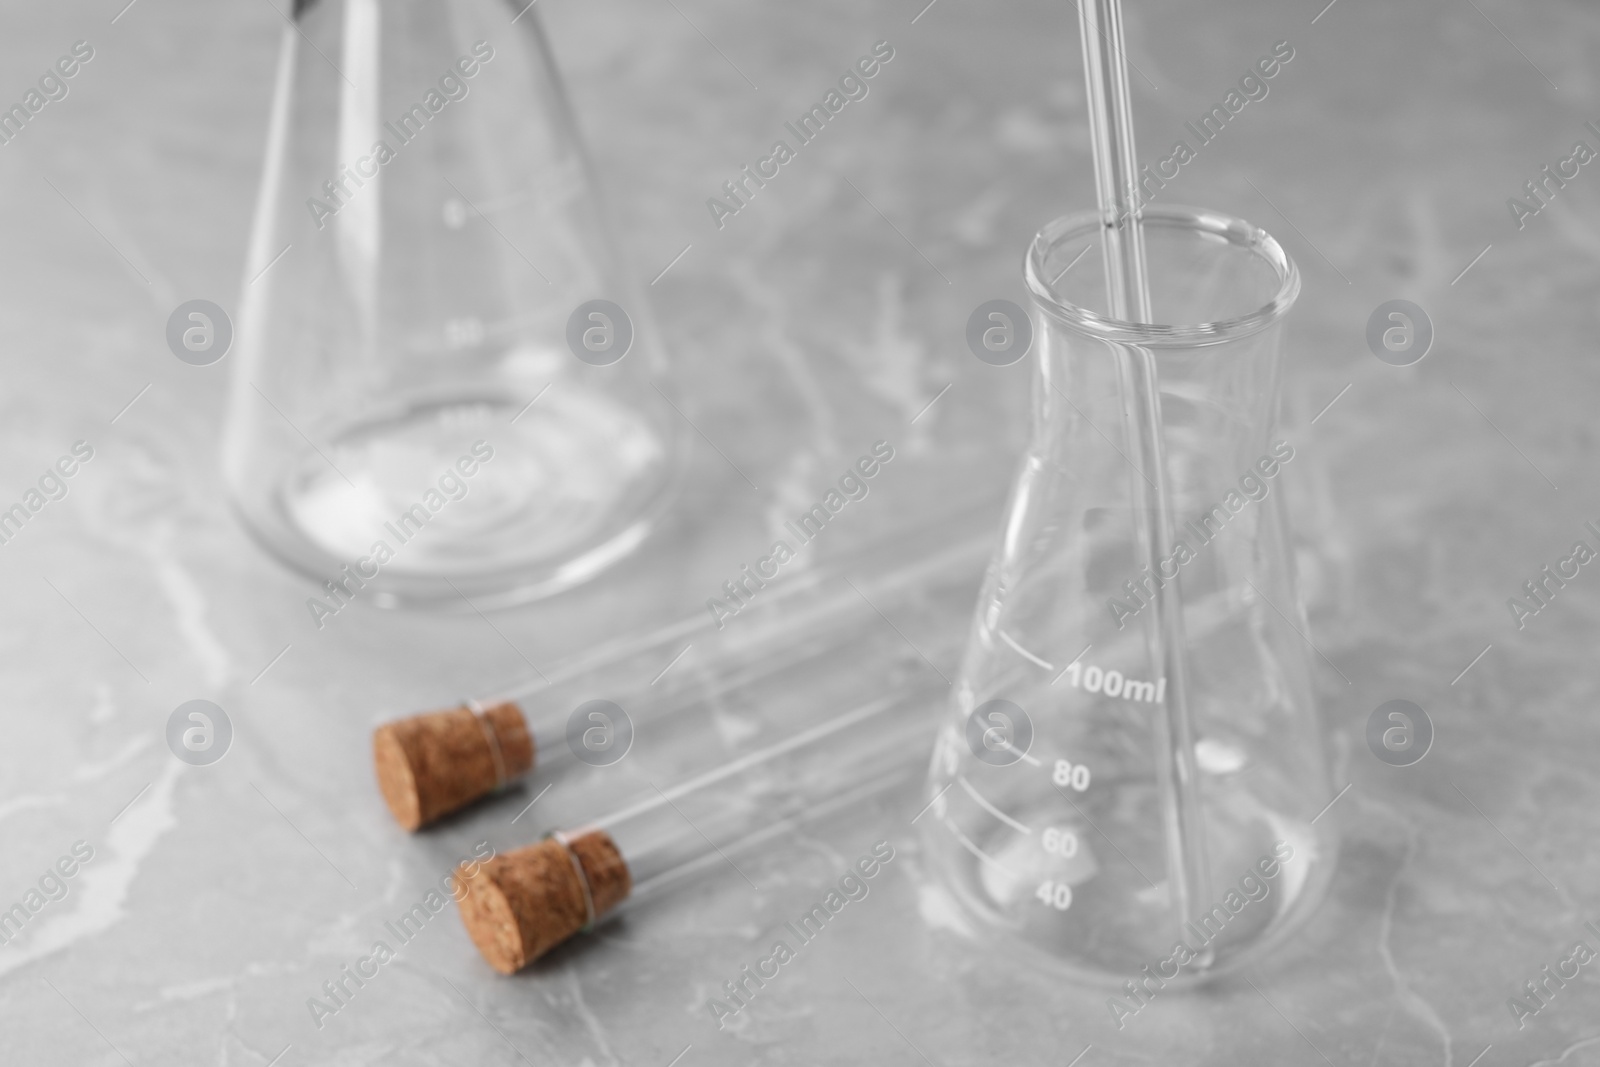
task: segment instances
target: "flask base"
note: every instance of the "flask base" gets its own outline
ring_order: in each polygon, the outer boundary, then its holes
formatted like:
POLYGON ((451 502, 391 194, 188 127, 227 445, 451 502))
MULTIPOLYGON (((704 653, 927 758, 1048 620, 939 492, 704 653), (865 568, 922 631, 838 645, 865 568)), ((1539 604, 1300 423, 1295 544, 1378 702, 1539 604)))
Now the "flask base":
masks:
POLYGON ((581 584, 632 552, 646 538, 667 501, 674 480, 668 444, 635 411, 575 382, 559 381, 532 403, 505 393, 484 391, 396 406, 323 434, 325 445, 302 454, 268 496, 268 515, 246 524, 267 548, 297 570, 344 587, 350 598, 380 606, 489 607, 536 600, 581 584))

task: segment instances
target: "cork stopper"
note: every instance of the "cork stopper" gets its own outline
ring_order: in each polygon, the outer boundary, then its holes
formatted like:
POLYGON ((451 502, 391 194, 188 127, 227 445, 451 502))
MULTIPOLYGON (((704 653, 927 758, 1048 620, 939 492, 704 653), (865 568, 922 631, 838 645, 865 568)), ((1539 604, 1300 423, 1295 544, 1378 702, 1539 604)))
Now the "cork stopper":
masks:
POLYGON ((496 790, 534 767, 536 746, 519 706, 507 701, 476 712, 466 707, 422 714, 382 725, 373 734, 374 763, 380 788, 393 815, 402 826, 413 831, 496 790))
POLYGON ((610 835, 600 829, 570 835, 558 834, 532 845, 490 859, 469 874, 464 866, 457 875, 464 889, 457 903, 470 936, 488 963, 502 974, 512 974, 599 919, 628 897, 632 887, 631 873, 610 835))

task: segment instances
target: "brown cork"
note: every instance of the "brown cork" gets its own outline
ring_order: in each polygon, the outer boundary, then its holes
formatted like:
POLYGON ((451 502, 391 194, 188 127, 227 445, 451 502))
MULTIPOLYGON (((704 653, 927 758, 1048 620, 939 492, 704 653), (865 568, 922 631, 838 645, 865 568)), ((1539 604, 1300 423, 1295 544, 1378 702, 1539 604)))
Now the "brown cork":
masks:
POLYGON ((633 888, 629 868, 610 836, 603 830, 591 830, 573 835, 559 835, 491 859, 469 874, 464 867, 457 873, 464 890, 457 904, 470 936, 488 963, 500 973, 511 975, 601 917, 625 900, 633 888))
POLYGON ((373 743, 375 767, 381 791, 396 820, 409 831, 417 829, 488 794, 531 769, 536 761, 535 744, 519 706, 507 701, 488 708, 477 714, 465 707, 422 714, 383 725, 374 732, 373 743))

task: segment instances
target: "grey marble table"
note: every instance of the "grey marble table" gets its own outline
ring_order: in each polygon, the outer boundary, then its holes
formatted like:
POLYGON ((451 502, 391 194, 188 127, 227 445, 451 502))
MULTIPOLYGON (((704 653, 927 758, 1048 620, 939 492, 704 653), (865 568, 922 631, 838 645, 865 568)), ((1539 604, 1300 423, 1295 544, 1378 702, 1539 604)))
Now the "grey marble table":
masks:
MULTIPOLYGON (((0 549, 0 907, 24 900, 63 856, 74 875, 0 951, 0 1059, 9 1064, 813 1064, 1455 1064, 1600 1064, 1600 990, 1589 967, 1520 1027, 1505 1003, 1600 920, 1595 653, 1600 593, 1587 569, 1520 631, 1505 602, 1600 517, 1596 430, 1600 175, 1587 166, 1520 228, 1506 202, 1600 122, 1600 15, 1591 4, 1448 0, 1193 4, 1127 0, 1141 129, 1154 145, 1204 111, 1276 40, 1296 50, 1268 95, 1183 169, 1169 197, 1251 217, 1280 236, 1305 273, 1284 385, 1289 425, 1308 460, 1287 473, 1317 649, 1320 710, 1331 739, 1346 848, 1328 901, 1297 942, 1265 965, 1198 995, 1164 997, 1119 1033, 1098 995, 975 953, 953 938, 907 822, 922 800, 914 788, 807 828, 745 869, 661 901, 510 980, 491 973, 447 914, 319 1029, 305 1003, 480 839, 510 849, 531 835, 520 792, 418 840, 395 828, 372 785, 367 742, 374 721, 582 651, 600 636, 692 611, 772 522, 868 441, 892 436, 909 460, 851 533, 863 538, 920 509, 994 493, 1009 480, 1026 423, 1027 366, 998 371, 964 353, 963 322, 980 300, 1021 297, 1021 250, 1043 221, 1093 201, 1072 4, 1039 2, 542 0, 641 282, 692 247, 653 290, 694 420, 763 487, 754 492, 707 448, 660 543, 589 589, 484 619, 363 610, 318 633, 306 616, 309 584, 266 560, 231 520, 218 478, 217 446, 228 365, 186 367, 164 348, 165 317, 184 299, 236 299, 282 18, 262 1, 9 4, 0 38, 0 101, 19 96, 74 40, 92 41, 96 56, 21 136, 0 147, 0 325, 8 344, 0 399, 0 500, 9 505, 78 439, 95 450, 69 488, 0 549), (735 1025, 718 1030, 706 1005, 771 928, 880 837, 901 855, 840 935, 811 951, 735 1025), (720 232, 704 200, 876 40, 897 50, 868 97, 720 232), (1395 696, 1420 702, 1438 727, 1429 758, 1403 770, 1372 759, 1360 733, 1373 707, 1395 696), (1433 353, 1409 369, 1380 364, 1363 341, 1370 311, 1397 296, 1421 303, 1438 329, 1433 353), (237 733, 222 763, 190 768, 167 752, 162 729, 174 706, 198 697, 226 707, 237 733)), ((577 782, 540 801, 544 826, 589 809, 597 787, 577 782)))

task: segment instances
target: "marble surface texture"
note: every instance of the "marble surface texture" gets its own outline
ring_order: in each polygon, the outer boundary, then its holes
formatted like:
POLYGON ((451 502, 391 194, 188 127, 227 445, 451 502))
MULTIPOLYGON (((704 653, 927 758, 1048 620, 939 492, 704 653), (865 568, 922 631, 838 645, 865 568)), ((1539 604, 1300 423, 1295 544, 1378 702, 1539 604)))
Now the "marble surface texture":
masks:
POLYGON ((1212 104, 1273 41, 1290 40, 1297 56, 1244 118, 1184 169, 1173 198, 1246 216, 1279 235, 1305 274, 1283 381, 1287 426, 1307 460, 1286 473, 1318 661, 1317 683, 1347 844, 1328 901, 1295 943, 1261 967, 1195 995, 1163 997, 1122 1033, 1109 1025, 1103 997, 971 951, 954 938, 906 823, 922 802, 915 786, 808 827, 745 866, 757 886, 720 876, 640 910, 512 980, 492 973, 448 915, 319 1030, 304 1003, 479 839, 503 850, 592 808, 604 782, 567 782, 514 826, 523 790, 418 840, 393 826, 370 779, 372 724, 576 653, 601 637, 693 611, 771 525, 873 438, 893 437, 908 461, 851 536, 1004 487, 1026 430, 1028 369, 981 366, 961 341, 967 314, 983 299, 1021 299, 1020 253, 1043 221, 1093 202, 1073 5, 1040 0, 540 1, 642 283, 693 247, 652 289, 689 412, 762 488, 754 492, 706 447, 660 543, 590 588, 492 618, 367 610, 319 633, 307 620, 308 583, 267 560, 230 517, 216 464, 228 364, 190 368, 165 350, 163 323, 184 299, 234 300, 256 191, 281 15, 259 2, 76 0, 6 7, 0 39, 0 100, 20 94, 72 40, 92 40, 97 59, 21 138, 0 148, 0 333, 8 340, 0 402, 0 497, 8 505, 75 439, 93 442, 95 460, 0 553, 0 906, 19 900, 78 839, 96 856, 0 955, 0 1061, 9 1064, 518 1064, 640 1067, 862 1063, 1455 1065, 1600 1064, 1600 984, 1588 967, 1520 1030, 1505 1002, 1600 918, 1600 720, 1595 715, 1600 589, 1587 571, 1520 632, 1504 604, 1600 516, 1596 431, 1600 176, 1586 168, 1519 231, 1505 202, 1600 120, 1600 14, 1592 4, 1453 0, 1126 2, 1141 128, 1153 147, 1212 104), (862 908, 735 1026, 718 1031, 705 1005, 772 927, 880 836, 902 855, 862 908), (898 52, 865 101, 720 233, 708 221, 704 199, 878 39, 898 52), (1361 738, 1369 711, 1395 696, 1426 706, 1439 732, 1427 760, 1401 770, 1373 760, 1361 738), (1403 370, 1374 360, 1363 339, 1371 309, 1397 296, 1423 304, 1438 330, 1429 358, 1403 370), (173 707, 195 697, 221 703, 237 730, 225 761, 197 769, 171 757, 161 732, 173 707))

